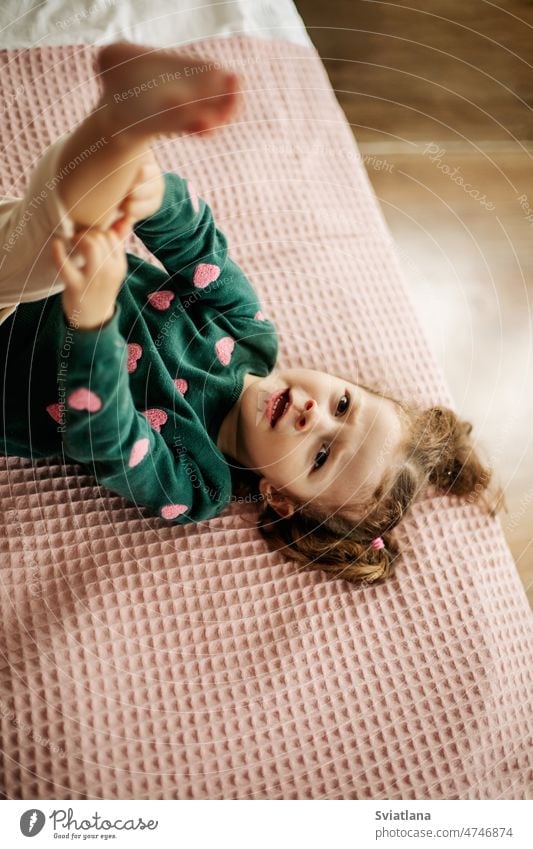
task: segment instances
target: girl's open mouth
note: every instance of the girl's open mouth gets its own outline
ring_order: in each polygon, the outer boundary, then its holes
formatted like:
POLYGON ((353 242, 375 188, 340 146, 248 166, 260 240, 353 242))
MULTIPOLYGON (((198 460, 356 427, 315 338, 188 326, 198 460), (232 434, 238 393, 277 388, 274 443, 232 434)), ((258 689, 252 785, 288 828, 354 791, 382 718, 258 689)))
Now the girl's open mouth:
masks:
POLYGON ((288 387, 284 390, 278 391, 271 396, 266 403, 265 415, 272 428, 276 427, 277 422, 282 418, 289 408, 291 404, 290 390, 288 387))

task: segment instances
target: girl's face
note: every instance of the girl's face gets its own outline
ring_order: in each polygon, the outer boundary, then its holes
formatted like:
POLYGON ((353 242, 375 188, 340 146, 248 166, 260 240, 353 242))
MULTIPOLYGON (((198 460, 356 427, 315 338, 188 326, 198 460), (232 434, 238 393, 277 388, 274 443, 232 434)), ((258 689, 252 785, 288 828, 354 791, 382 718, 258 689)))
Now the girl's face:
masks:
POLYGON ((275 370, 265 378, 248 374, 236 412, 235 425, 235 458, 267 480, 274 489, 291 496, 301 504, 317 500, 321 507, 337 509, 352 503, 364 503, 373 497, 386 472, 402 461, 400 445, 404 432, 399 406, 389 399, 378 396, 360 386, 323 372, 303 369, 275 370), (277 401, 280 392, 285 393, 277 401))

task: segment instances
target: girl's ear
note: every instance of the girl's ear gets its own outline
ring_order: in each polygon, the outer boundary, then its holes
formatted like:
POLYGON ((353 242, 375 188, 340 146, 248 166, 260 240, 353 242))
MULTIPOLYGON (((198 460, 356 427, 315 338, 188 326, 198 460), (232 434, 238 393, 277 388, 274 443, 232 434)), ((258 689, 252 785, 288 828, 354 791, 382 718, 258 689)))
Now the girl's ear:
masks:
POLYGON ((288 518, 295 512, 295 506, 290 498, 274 488, 272 484, 263 476, 259 482, 259 489, 260 493, 271 507, 283 518, 288 518))

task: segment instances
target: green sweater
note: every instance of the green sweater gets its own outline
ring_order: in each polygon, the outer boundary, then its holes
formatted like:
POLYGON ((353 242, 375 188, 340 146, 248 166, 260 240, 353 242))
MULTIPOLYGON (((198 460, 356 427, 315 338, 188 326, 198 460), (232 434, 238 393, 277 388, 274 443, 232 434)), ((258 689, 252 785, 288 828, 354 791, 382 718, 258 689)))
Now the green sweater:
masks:
POLYGON ((166 270, 128 254, 128 274, 120 290, 113 319, 97 330, 78 330, 66 324, 60 293, 40 302, 22 304, 0 327, 0 358, 3 395, 0 448, 5 454, 34 458, 62 455, 87 466, 101 485, 170 521, 185 523, 206 520, 220 513, 231 499, 231 479, 228 460, 215 444, 221 423, 242 392, 245 372, 265 377, 275 366, 279 346, 274 325, 264 317, 255 291, 239 267, 229 258, 226 237, 216 228, 210 209, 179 176, 166 173, 164 201, 156 214, 136 225, 135 232, 166 270))

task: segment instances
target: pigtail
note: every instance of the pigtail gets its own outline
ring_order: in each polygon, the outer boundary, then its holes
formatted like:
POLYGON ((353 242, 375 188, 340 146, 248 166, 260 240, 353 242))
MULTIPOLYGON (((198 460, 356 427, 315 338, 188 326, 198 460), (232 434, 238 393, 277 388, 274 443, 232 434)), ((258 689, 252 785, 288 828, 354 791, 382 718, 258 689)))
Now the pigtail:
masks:
POLYGON ((331 550, 326 553, 326 562, 319 562, 315 565, 310 563, 309 568, 319 568, 338 579, 343 579, 354 584, 371 584, 383 582, 392 575, 395 561, 399 553, 399 546, 391 533, 382 535, 383 546, 378 548, 372 545, 372 541, 361 541, 348 536, 341 547, 343 556, 340 562, 332 562, 331 550))
POLYGON ((489 487, 493 471, 482 463, 470 437, 472 426, 469 422, 463 421, 449 408, 438 406, 423 411, 414 422, 412 449, 421 467, 425 469, 428 476, 428 482, 444 493, 453 494, 461 497, 471 496, 474 501, 489 487))
POLYGON ((305 571, 320 569, 338 579, 342 579, 354 584, 364 582, 368 584, 383 581, 391 575, 399 549, 392 533, 384 533, 379 537, 381 544, 375 545, 376 538, 366 525, 353 525, 336 516, 320 519, 298 510, 288 518, 281 518, 271 506, 266 505, 256 525, 262 534, 278 550, 284 550, 286 555, 303 564, 305 571))

